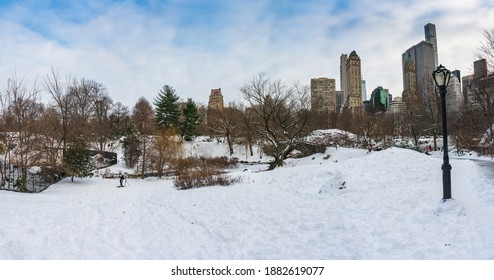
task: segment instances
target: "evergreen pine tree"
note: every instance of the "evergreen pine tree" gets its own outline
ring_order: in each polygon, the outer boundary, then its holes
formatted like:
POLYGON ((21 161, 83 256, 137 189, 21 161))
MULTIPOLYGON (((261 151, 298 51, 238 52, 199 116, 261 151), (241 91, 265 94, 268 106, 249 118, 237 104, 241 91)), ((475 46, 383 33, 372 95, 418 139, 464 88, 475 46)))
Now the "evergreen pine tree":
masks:
POLYGON ((64 165, 66 173, 71 177, 71 181, 73 182, 75 176, 81 178, 89 176, 92 169, 92 159, 90 154, 89 145, 85 139, 81 136, 77 138, 70 144, 64 156, 64 165))
POLYGON ((197 129, 202 120, 201 119, 198 113, 197 107, 194 101, 190 97, 182 110, 183 116, 183 120, 180 125, 180 133, 184 140, 189 141, 191 140, 191 138, 198 135, 197 129))
POLYGON ((157 107, 155 111, 157 123, 163 128, 167 129, 173 127, 178 129, 180 118, 180 110, 178 102, 179 97, 175 94, 175 90, 170 85, 165 85, 160 91, 157 98, 155 99, 153 104, 157 107))

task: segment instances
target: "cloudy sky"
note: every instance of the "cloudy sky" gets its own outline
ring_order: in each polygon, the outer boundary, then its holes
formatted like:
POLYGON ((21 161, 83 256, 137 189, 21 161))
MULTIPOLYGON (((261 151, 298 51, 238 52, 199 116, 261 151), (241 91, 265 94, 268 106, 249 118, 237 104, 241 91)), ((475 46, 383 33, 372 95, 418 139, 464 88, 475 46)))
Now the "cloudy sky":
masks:
POLYGON ((132 0, 46 1, 40 0, 14 1, 0 0, 0 90, 4 89, 10 77, 16 76, 30 83, 35 79, 41 84, 52 68, 62 76, 92 79, 105 85, 112 99, 130 107, 142 96, 152 101, 164 84, 172 85, 182 99, 191 98, 206 105, 211 88, 221 88, 226 102, 240 100, 239 88, 259 72, 266 72, 270 78, 290 83, 297 81, 307 85, 314 76, 335 78, 339 86, 339 59, 341 54, 356 50, 362 61, 362 74, 367 83, 368 94, 379 85, 389 89, 394 97, 402 94, 401 53, 424 39, 424 25, 430 22, 436 24, 440 62, 451 70, 460 69, 463 75, 471 73, 476 51, 482 39, 482 29, 494 26, 494 2, 490 0, 449 1, 445 0, 397 0, 381 1, 359 0, 177 0, 132 0))

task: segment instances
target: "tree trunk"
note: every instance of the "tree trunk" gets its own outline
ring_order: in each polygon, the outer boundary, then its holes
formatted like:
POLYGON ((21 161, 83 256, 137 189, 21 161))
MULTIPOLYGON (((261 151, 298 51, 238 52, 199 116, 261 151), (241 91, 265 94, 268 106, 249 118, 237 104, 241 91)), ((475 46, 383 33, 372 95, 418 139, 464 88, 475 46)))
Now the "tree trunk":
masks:
POLYGON ((232 140, 230 135, 227 135, 227 142, 229 149, 230 156, 233 155, 234 151, 233 152, 233 147, 232 140))
POLYGON ((146 139, 144 136, 143 147, 143 156, 141 172, 141 178, 144 179, 145 177, 145 170, 146 154, 146 139))
POLYGON ((434 142, 434 151, 437 151, 437 133, 435 129, 434 128, 433 134, 434 132, 434 140, 433 138, 434 142))

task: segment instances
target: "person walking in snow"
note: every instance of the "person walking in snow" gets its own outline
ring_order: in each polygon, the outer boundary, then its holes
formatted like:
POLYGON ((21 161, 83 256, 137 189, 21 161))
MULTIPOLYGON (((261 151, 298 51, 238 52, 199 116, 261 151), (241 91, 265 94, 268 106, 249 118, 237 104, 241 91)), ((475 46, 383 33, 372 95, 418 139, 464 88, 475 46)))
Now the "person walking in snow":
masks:
POLYGON ((120 187, 124 187, 123 185, 124 179, 125 181, 124 175, 121 175, 120 178, 120 187))

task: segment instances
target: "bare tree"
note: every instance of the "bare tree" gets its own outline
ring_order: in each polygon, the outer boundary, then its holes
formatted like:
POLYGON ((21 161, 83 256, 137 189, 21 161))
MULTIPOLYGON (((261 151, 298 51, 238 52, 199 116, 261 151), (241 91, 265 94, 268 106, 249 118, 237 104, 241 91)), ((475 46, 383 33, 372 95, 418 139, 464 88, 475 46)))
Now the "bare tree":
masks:
POLYGON ((141 177, 144 178, 147 167, 147 150, 149 135, 151 135, 156 131, 155 118, 155 113, 150 103, 142 96, 137 102, 134 107, 132 113, 132 119, 135 125, 135 126, 141 137, 142 149, 142 158, 141 173, 141 177))
MULTIPOLYGON (((0 101, 2 109, 2 115, 5 149, 6 150, 3 162, 3 169, 2 176, 6 176, 8 174, 16 174, 14 188, 24 191, 26 186, 27 170, 28 166, 33 165, 33 144, 37 143, 36 138, 36 123, 42 110, 42 105, 36 102, 40 91, 35 81, 31 88, 26 87, 24 80, 15 77, 8 80, 6 90, 0 97, 0 101), (11 170, 14 165, 16 170, 11 170)), ((9 178, 2 177, 3 182, 13 183, 9 175, 9 178)))
POLYGON ((482 33, 484 39, 480 42, 481 46, 480 46, 476 55, 477 59, 486 59, 489 66, 489 70, 491 73, 494 72, 494 27, 489 27, 491 28, 485 28, 482 33))
POLYGON ((210 129, 213 136, 218 137, 224 137, 228 145, 230 155, 233 155, 233 146, 236 138, 240 135, 242 127, 243 121, 243 112, 237 108, 239 107, 234 103, 230 103, 227 107, 210 110, 208 112, 208 125, 210 129))
POLYGON ((62 135, 60 115, 55 106, 50 106, 44 110, 40 119, 38 129, 40 130, 39 137, 39 143, 42 147, 44 158, 44 162, 48 165, 54 167, 61 166, 62 162, 62 146, 61 142, 63 138, 62 135))
POLYGON ((300 85, 288 86, 281 83, 281 81, 271 81, 262 73, 240 88, 244 98, 249 105, 246 111, 247 123, 248 128, 252 133, 257 135, 266 142, 265 153, 271 156, 275 159, 269 168, 273 169, 277 166, 282 166, 284 161, 287 157, 303 139, 309 133, 307 125, 310 114, 310 102, 309 87, 300 85))
POLYGON ((118 138, 124 135, 131 127, 131 121, 129 109, 121 103, 117 102, 112 108, 109 118, 111 135, 118 138))
POLYGON ((150 160, 152 165, 157 172, 160 179, 163 176, 168 166, 168 169, 172 168, 183 155, 182 142, 174 129, 166 129, 160 131, 158 135, 153 139, 153 153, 150 154, 150 160))
POLYGON ((472 148, 480 144, 486 148, 490 145, 491 153, 494 153, 494 27, 483 29, 483 35, 484 39, 481 44, 476 55, 478 59, 485 59, 488 65, 487 73, 483 70, 475 74, 474 78, 467 87, 467 92, 464 93, 465 97, 465 103, 462 108, 457 127, 457 136, 464 146, 468 145, 472 148), (483 142, 479 141, 483 138, 483 142))
POLYGON ((406 128, 405 134, 411 136, 414 141, 414 143, 417 150, 419 146, 418 142, 421 136, 422 137, 427 126, 425 120, 425 118, 423 114, 423 110, 421 98, 416 92, 412 93, 412 94, 404 96, 404 100, 406 104, 406 110, 403 115, 403 124, 406 128))
POLYGON ((52 125, 57 128, 53 130, 50 136, 59 141, 58 145, 55 145, 47 148, 57 150, 61 145, 62 151, 62 157, 66 150, 69 142, 70 142, 71 128, 75 128, 71 124, 71 115, 70 111, 71 107, 71 103, 69 92, 70 83, 72 83, 71 78, 67 78, 64 82, 52 68, 50 75, 46 76, 44 84, 45 90, 51 94, 54 104, 53 108, 58 116, 59 122, 53 122, 52 125))
POLYGON ((103 96, 107 96, 105 87, 102 84, 95 81, 82 78, 80 81, 74 79, 70 85, 69 88, 70 113, 72 121, 72 125, 77 127, 77 134, 81 134, 85 136, 86 139, 91 139, 93 131, 89 125, 90 120, 95 114, 96 102, 99 102, 103 100, 103 96))
POLYGON ((95 94, 93 106, 94 115, 92 121, 95 125, 92 126, 93 133, 98 143, 98 148, 100 152, 104 151, 107 142, 111 137, 111 121, 109 117, 110 113, 113 103, 112 99, 109 97, 106 91, 100 91, 95 94))
POLYGON ((427 75, 424 78, 424 91, 426 94, 422 97, 421 102, 421 112, 424 117, 425 124, 424 133, 428 135, 432 133, 434 141, 434 150, 437 150, 437 132, 440 131, 441 118, 440 115, 441 114, 440 97, 432 77, 432 75, 427 75))

